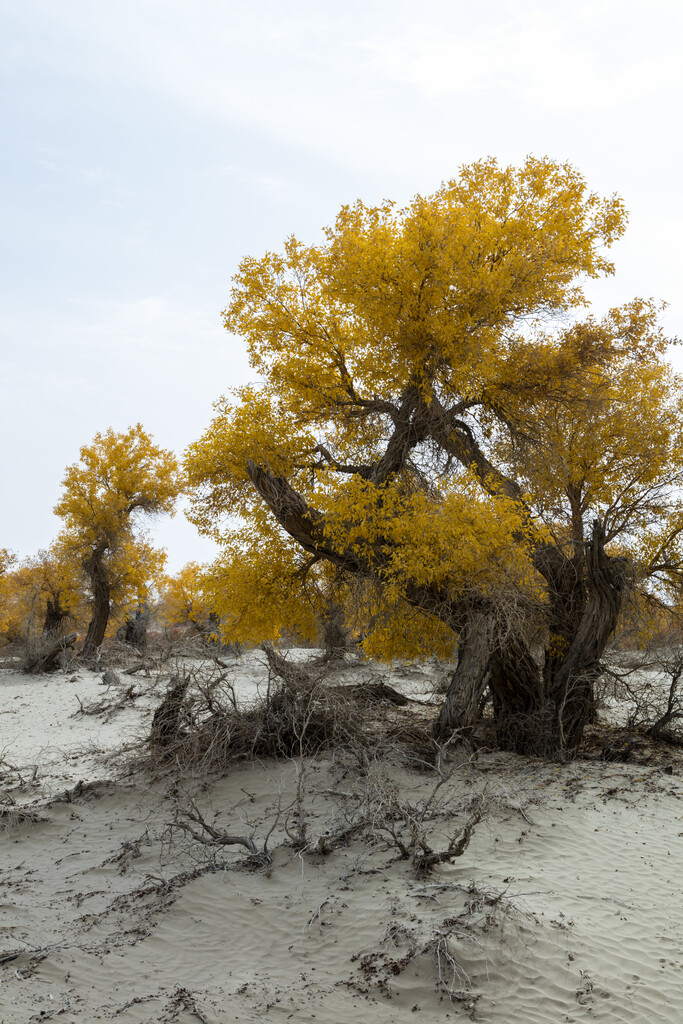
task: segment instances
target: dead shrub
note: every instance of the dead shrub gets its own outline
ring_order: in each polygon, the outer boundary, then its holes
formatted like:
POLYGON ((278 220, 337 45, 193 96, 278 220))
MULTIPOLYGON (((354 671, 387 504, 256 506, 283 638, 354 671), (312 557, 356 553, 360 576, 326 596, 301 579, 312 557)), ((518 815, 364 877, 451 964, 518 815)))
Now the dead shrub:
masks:
POLYGON ((604 710, 610 703, 620 703, 627 711, 626 728, 649 732, 653 739, 661 739, 678 746, 683 745, 683 738, 674 731, 683 717, 683 695, 681 689, 681 680, 683 676, 683 646, 678 645, 672 647, 634 652, 617 660, 606 666, 598 697, 604 710))
POLYGON ((0 803, 0 825, 8 829, 12 828, 18 825, 29 823, 31 824, 48 822, 50 820, 30 807, 18 805, 11 797, 5 796, 5 802, 0 803))
POLYGON ((237 699, 232 666, 216 658, 192 666, 184 659, 176 659, 176 672, 168 684, 166 694, 155 713, 151 731, 142 742, 136 739, 120 751, 120 768, 125 772, 145 771, 222 773, 238 762, 257 759, 301 757, 350 746, 376 751, 380 748, 397 751, 419 771, 432 769, 437 747, 430 734, 430 709, 421 701, 413 701, 376 678, 340 684, 334 669, 324 663, 302 664, 283 656, 268 644, 263 647, 270 668, 265 692, 255 700, 237 699), (414 704, 421 705, 416 716, 414 704))
POLYGON ((172 680, 166 696, 155 714, 148 745, 156 761, 160 757, 181 767, 211 772, 223 772, 236 762, 256 759, 288 757, 315 754, 328 747, 348 743, 360 734, 358 703, 325 686, 324 678, 316 677, 296 681, 270 677, 265 695, 249 705, 239 704, 228 673, 214 669, 207 675, 195 671, 172 680))

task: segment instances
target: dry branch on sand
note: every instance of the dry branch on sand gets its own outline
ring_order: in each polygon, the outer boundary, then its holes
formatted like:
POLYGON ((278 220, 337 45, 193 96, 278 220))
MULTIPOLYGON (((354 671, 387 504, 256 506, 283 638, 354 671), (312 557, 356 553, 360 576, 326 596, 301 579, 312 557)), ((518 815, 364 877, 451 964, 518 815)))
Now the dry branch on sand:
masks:
POLYGON ((105 720, 109 720, 114 713, 130 707, 141 694, 135 691, 134 685, 130 685, 118 696, 110 700, 103 699, 103 700, 85 703, 76 695, 79 707, 72 717, 92 715, 95 716, 104 716, 105 720))
MULTIPOLYGON (((357 748, 353 755, 357 764, 353 786, 333 794, 343 805, 342 822, 318 841, 318 853, 335 848, 335 834, 361 836, 368 842, 395 851, 400 859, 410 861, 415 877, 424 877, 438 865, 459 858, 466 851, 476 826, 482 819, 485 807, 483 795, 477 794, 471 797, 464 808, 454 805, 450 784, 458 772, 467 762, 446 761, 446 750, 438 748, 430 770, 436 775, 433 787, 419 800, 413 803, 400 792, 387 773, 386 752, 370 752, 365 748, 357 748), (448 835, 434 824, 439 821, 448 822, 448 835), (467 815, 467 820, 454 826, 452 821, 461 819, 463 809, 467 815), (447 844, 439 849, 445 839, 447 844)), ((346 774, 354 769, 347 761, 343 770, 346 774)))
POLYGON ((169 829, 179 829, 190 836, 197 842, 205 846, 211 847, 242 846, 254 857, 258 857, 259 852, 251 836, 240 836, 219 831, 207 822, 198 809, 194 801, 190 801, 191 809, 179 809, 173 822, 169 825, 169 829))

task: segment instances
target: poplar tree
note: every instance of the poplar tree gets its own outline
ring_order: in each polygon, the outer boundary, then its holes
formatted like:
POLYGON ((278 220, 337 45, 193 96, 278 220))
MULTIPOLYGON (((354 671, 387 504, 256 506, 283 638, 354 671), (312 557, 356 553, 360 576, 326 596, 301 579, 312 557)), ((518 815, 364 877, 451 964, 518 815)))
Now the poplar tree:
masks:
POLYGON ((96 435, 91 444, 80 448, 80 461, 67 468, 63 482, 63 495, 53 510, 66 524, 59 541, 77 557, 86 576, 92 602, 92 615, 81 655, 90 658, 103 642, 113 602, 134 592, 141 600, 151 580, 161 577, 166 553, 154 550, 141 533, 140 525, 144 518, 161 514, 172 514, 180 488, 180 478, 176 459, 173 453, 156 446, 140 423, 123 432, 117 433, 111 429, 96 435))
POLYGON ((513 750, 545 754, 572 753, 580 742, 595 682, 629 585, 667 595, 681 580, 683 444, 680 381, 670 368, 657 305, 638 299, 597 319, 586 310, 585 281, 614 273, 606 252, 626 227, 623 201, 591 192, 575 167, 530 157, 520 168, 500 166, 493 158, 469 165, 436 192, 398 209, 393 203, 345 205, 319 245, 306 245, 291 236, 281 252, 242 261, 224 317, 226 329, 244 339, 257 383, 231 390, 217 405, 213 424, 187 454, 195 523, 226 546, 213 572, 223 581, 222 620, 254 640, 289 624, 310 621, 315 587, 363 608, 366 651, 378 657, 421 655, 457 648, 457 668, 434 730, 440 738, 471 727, 487 687, 492 696, 499 744, 513 750))

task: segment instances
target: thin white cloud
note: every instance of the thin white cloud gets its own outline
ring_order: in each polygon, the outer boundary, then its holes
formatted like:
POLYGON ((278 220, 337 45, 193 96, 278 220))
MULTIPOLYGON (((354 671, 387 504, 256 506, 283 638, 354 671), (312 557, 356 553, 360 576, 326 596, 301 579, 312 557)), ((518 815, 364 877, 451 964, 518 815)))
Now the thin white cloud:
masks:
MULTIPOLYGON (((498 23, 465 21, 455 30, 429 23, 416 24, 403 33, 359 44, 368 56, 368 67, 376 74, 412 85, 420 94, 432 100, 503 91, 521 96, 530 104, 554 110, 608 110, 666 90, 683 81, 679 61, 666 59, 665 52, 673 46, 670 38, 662 37, 656 52, 649 53, 646 45, 634 48, 635 34, 606 61, 604 51, 604 36, 609 30, 609 14, 618 12, 611 3, 592 10, 589 18, 585 7, 574 10, 574 17, 567 17, 566 10, 534 6, 498 23)), ((649 22, 644 36, 652 36, 652 26, 649 22)))
MULTIPOLYGON (((512 159, 538 145, 533 128, 540 111, 550 117, 585 116, 587 132, 599 130, 599 117, 619 117, 626 132, 631 104, 650 100, 653 120, 661 122, 683 88, 679 51, 683 12, 669 0, 598 0, 570 5, 549 4, 544 0, 491 0, 476 5, 459 0, 424 0, 419 8, 405 0, 314 4, 300 0, 285 5, 267 0, 241 5, 199 0, 121 0, 115 5, 92 4, 89 0, 72 0, 56 5, 49 0, 23 0, 11 17, 42 26, 41 42, 34 43, 35 59, 63 74, 143 94, 224 123, 238 124, 352 169, 385 175, 398 167, 424 176, 424 168, 440 163, 447 168, 492 150, 512 159)), ((544 134, 553 142, 553 123, 544 134)))

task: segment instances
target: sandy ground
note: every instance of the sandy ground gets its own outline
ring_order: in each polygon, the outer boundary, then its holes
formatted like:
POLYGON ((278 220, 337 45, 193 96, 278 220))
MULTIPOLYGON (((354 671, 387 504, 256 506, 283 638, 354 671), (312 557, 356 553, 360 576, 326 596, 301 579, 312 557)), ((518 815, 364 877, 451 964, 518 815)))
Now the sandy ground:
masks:
MULTIPOLYGON (((0 1024, 53 1020, 83 1024, 106 1019, 124 1024, 276 1021, 373 1024, 441 1019, 546 1024, 588 1021, 670 1024, 683 1020, 683 788, 678 764, 670 775, 659 768, 578 761, 564 767, 508 755, 484 754, 451 770, 447 779, 385 751, 362 764, 352 753, 298 761, 244 765, 221 779, 129 777, 106 766, 105 754, 146 729, 166 680, 135 678, 137 697, 129 706, 96 715, 79 715, 79 707, 103 701, 116 704, 131 679, 108 691, 95 673, 33 678, 0 671, 0 803, 4 810, 0 844, 0 1024), (402 835, 401 812, 424 809, 423 826, 434 849, 445 848, 480 801, 484 814, 464 855, 419 878, 410 860, 402 859, 390 832, 402 835), (206 847, 180 827, 190 811, 222 833, 251 838, 260 856, 239 845, 206 847), (369 809, 376 828, 354 833, 325 856, 315 851, 320 836, 337 836, 369 809)), ((427 700, 439 666, 396 666, 391 684, 427 700)), ((233 670, 242 692, 253 695, 266 678, 259 655, 248 655, 233 670)))

